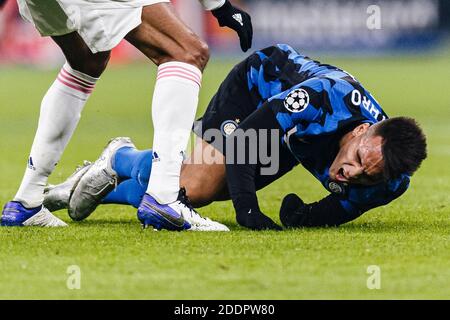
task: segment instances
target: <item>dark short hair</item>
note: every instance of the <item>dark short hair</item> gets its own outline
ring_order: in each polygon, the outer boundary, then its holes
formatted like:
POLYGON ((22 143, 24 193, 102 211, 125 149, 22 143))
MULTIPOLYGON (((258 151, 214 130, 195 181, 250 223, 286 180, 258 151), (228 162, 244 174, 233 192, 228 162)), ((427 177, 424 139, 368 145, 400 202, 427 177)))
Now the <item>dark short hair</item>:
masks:
POLYGON ((395 117, 383 121, 377 124, 375 128, 375 135, 381 136, 383 140, 382 151, 384 163, 384 167, 383 174, 385 179, 392 179, 397 178, 403 174, 412 175, 420 166, 422 162, 427 156, 427 150, 426 137, 419 125, 414 119, 406 117, 395 117))

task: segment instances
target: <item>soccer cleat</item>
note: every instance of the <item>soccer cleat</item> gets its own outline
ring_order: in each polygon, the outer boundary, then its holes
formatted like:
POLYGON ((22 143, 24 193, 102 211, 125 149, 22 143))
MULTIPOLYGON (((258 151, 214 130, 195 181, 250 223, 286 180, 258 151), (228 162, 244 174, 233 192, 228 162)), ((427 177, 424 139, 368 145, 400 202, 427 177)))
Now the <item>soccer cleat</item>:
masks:
POLYGON ((144 228, 148 227, 150 225, 159 230, 163 229, 180 231, 184 230, 197 231, 229 231, 229 228, 224 225, 207 218, 203 218, 192 206, 187 198, 185 189, 181 188, 179 193, 178 200, 170 204, 164 205, 159 204, 152 196, 145 194, 138 211, 138 218, 141 222, 144 228))
POLYGON ((92 163, 88 161, 84 161, 83 166, 78 166, 73 174, 65 181, 57 185, 50 185, 44 189, 44 200, 43 205, 51 212, 63 209, 67 209, 69 205, 69 201, 72 194, 75 188, 82 177, 88 170, 91 167, 92 163))
POLYGON ((1 222, 1 226, 7 226, 11 227, 16 226, 30 226, 53 227, 63 227, 67 226, 67 224, 52 214, 48 209, 43 206, 38 207, 33 209, 28 209, 23 206, 20 202, 14 201, 10 201, 4 206, 2 214, 1 222))
POLYGON ((194 208, 190 202, 189 198, 187 197, 185 188, 181 188, 179 192, 178 199, 178 204, 180 207, 184 218, 191 226, 190 231, 230 231, 228 227, 218 222, 214 221, 209 218, 205 218, 200 215, 194 208))
POLYGON ((102 199, 116 187, 118 183, 118 175, 112 167, 112 161, 117 151, 124 147, 135 147, 130 138, 124 137, 118 137, 109 141, 99 158, 93 163, 82 177, 76 186, 70 198, 68 210, 69 215, 73 220, 80 221, 86 219, 97 207, 101 203, 102 199))
POLYGON ((165 229, 173 231, 180 231, 190 229, 191 225, 183 218, 177 203, 179 201, 169 204, 163 205, 158 203, 152 196, 145 194, 138 209, 137 215, 144 229, 149 226, 153 226, 157 230, 165 229))

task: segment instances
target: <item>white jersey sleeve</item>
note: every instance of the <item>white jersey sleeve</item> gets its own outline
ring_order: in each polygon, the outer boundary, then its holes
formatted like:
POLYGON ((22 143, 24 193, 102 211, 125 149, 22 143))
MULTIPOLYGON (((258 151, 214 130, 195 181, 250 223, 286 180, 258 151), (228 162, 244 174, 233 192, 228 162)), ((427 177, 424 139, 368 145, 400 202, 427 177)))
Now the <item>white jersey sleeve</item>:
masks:
POLYGON ((199 0, 199 1, 205 9, 206 10, 213 10, 221 7, 225 4, 226 0, 199 0))

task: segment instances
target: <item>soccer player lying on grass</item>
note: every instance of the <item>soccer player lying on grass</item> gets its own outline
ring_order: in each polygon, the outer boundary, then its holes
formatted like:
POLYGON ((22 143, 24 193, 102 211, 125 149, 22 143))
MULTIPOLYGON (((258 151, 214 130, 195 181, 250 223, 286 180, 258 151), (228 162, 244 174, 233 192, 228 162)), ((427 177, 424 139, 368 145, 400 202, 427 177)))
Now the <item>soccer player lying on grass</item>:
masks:
MULTIPOLYGON (((278 45, 256 52, 233 68, 212 99, 204 115, 194 126, 194 132, 202 138, 182 167, 180 185, 186 189, 180 193, 179 200, 188 205, 194 214, 194 207, 200 207, 218 200, 232 199, 238 223, 251 229, 281 229, 268 217, 262 213, 258 205, 256 191, 275 181, 300 163, 317 178, 330 194, 318 202, 306 204, 298 196, 291 194, 284 198, 280 211, 281 222, 287 227, 336 226, 352 220, 370 209, 387 204, 407 191, 411 176, 426 157, 426 138, 417 123, 412 118, 400 117, 389 119, 372 95, 352 75, 333 66, 321 64, 298 53, 287 45, 278 45), (263 151, 277 162, 277 170, 268 174, 269 164, 259 159, 255 162, 249 161, 252 151, 261 156, 263 151), (238 155, 239 144, 233 144, 244 133, 249 139, 240 139, 246 161, 241 164, 228 154, 238 155), (220 135, 212 139, 211 131, 220 130, 220 135), (267 129, 274 138, 267 138, 267 129), (195 163, 196 159, 204 159, 202 163, 195 163), (250 138, 256 132, 256 140, 250 138)), ((46 198, 46 206, 55 210, 68 207, 70 216, 75 220, 83 220, 101 203, 121 203, 136 206, 147 201, 146 191, 152 159, 157 162, 159 157, 150 150, 138 151, 128 138, 116 138, 110 142, 99 159, 93 165, 87 164, 61 185, 49 188, 46 198)), ((138 211, 138 218, 144 226, 151 225, 158 229, 180 230, 189 228, 182 217, 151 216, 138 211)))
MULTIPOLYGON (((182 155, 188 143, 190 130, 194 121, 203 71, 209 58, 208 46, 184 24, 176 14, 169 0, 17 0, 21 14, 27 21, 32 22, 42 36, 50 36, 61 49, 66 60, 56 80, 50 87, 42 101, 38 127, 21 184, 14 198, 3 207, 1 226, 41 226, 54 227, 67 226, 64 222, 53 215, 43 206, 43 193, 48 180, 76 128, 83 109, 101 75, 107 66, 112 49, 124 39, 134 46, 158 66, 152 104, 152 116, 154 127, 153 148, 158 151, 160 161, 154 165, 147 193, 153 204, 152 208, 143 205, 142 210, 166 211, 167 215, 180 215, 184 205, 178 202, 180 174, 183 159, 182 155), (170 134, 179 129, 177 137, 170 134)), ((205 9, 211 11, 221 26, 230 27, 238 33, 242 50, 247 51, 251 45, 253 32, 250 15, 235 7, 227 0, 200 0, 205 9)), ((203 220, 207 225, 210 220, 203 220)))

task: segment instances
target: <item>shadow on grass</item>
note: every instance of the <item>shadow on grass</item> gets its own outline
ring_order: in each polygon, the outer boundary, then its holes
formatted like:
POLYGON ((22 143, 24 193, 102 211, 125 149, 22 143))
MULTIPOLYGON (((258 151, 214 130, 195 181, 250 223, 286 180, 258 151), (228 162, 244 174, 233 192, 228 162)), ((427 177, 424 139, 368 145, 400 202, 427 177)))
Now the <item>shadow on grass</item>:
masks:
POLYGON ((374 221, 376 222, 352 223, 346 224, 341 226, 335 229, 342 229, 346 231, 353 232, 359 232, 363 231, 374 232, 396 232, 400 231, 417 232, 423 232, 428 230, 434 232, 440 230, 444 231, 450 229, 450 221, 443 221, 431 223, 422 222, 418 221, 374 221))
POLYGON ((93 220, 73 221, 70 222, 70 226, 75 226, 83 228, 88 227, 96 227, 121 226, 140 227, 140 223, 136 220, 136 221, 129 220, 123 219, 125 220, 110 219, 112 220, 102 219, 91 219, 93 220))
MULTIPOLYGON (((316 232, 359 233, 363 232, 372 233, 380 233, 411 232, 424 232, 429 231, 435 234, 440 232, 441 229, 444 234, 450 229, 450 221, 441 221, 438 223, 428 223, 409 221, 373 221, 375 222, 352 223, 345 224, 338 227, 324 227, 302 228, 286 228, 279 233, 287 232, 316 232)), ((94 219, 77 222, 71 222, 70 225, 82 228, 114 227, 115 228, 119 227, 134 228, 138 229, 142 228, 139 221, 124 219, 123 220, 113 219, 109 220, 105 219, 94 219)), ((231 231, 235 231, 244 232, 242 231, 256 232, 241 226, 236 222, 230 221, 220 221, 229 227, 231 231)))

